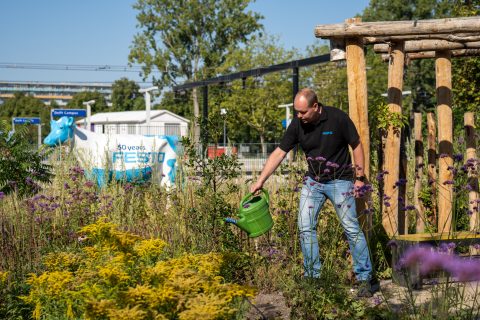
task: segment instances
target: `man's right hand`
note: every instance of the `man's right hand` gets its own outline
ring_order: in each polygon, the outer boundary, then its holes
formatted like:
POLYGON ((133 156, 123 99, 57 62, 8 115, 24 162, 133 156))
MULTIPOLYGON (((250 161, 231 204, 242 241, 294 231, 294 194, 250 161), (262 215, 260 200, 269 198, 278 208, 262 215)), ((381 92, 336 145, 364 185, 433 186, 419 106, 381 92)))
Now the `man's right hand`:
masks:
POLYGON ((250 190, 251 193, 254 194, 260 190, 262 189, 263 185, 263 183, 259 181, 255 182, 255 183, 251 185, 250 190))

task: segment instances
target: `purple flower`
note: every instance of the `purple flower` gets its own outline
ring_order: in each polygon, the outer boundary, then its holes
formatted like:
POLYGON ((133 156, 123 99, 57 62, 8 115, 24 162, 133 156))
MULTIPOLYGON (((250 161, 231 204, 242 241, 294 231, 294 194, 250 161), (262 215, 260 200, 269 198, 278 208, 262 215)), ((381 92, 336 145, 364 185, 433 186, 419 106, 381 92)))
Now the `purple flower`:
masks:
POLYGON ((251 206, 249 205, 251 204, 247 203, 243 205, 243 208, 248 208, 251 206))
POLYGON ((314 159, 311 157, 307 157, 307 161, 312 161, 314 159))
POLYGON ((447 180, 442 183, 445 185, 453 185, 454 183, 454 181, 452 180, 447 180))
POLYGON ((92 181, 88 181, 84 183, 85 187, 89 187, 87 188, 93 187, 94 183, 92 181))
POLYGON ((455 162, 459 162, 463 161, 463 155, 461 154, 455 154, 453 157, 453 158, 455 162))
POLYGON ((326 174, 330 173, 330 168, 329 170, 328 168, 324 170, 325 175, 326 174))
POLYGON ((339 168, 339 165, 338 164, 333 162, 327 161, 326 166, 334 168, 339 168))
POLYGON ((397 244, 396 240, 393 239, 389 241, 388 240, 387 247, 396 247, 398 246, 398 242, 397 244))
POLYGON ((407 181, 407 179, 404 179, 403 178, 399 179, 396 183, 395 181, 395 186, 402 186, 406 185, 407 181))
POLYGON ((326 158, 319 156, 314 158, 316 159, 314 160, 323 162, 327 159, 326 158))
POLYGON ((440 154, 439 158, 445 158, 449 157, 449 154, 443 153, 441 154, 440 154))
POLYGON ((407 251, 405 255, 403 256, 402 267, 411 267, 417 264, 420 264, 420 273, 424 275, 436 270, 444 270, 459 281, 476 281, 480 280, 480 261, 462 259, 455 255, 448 255, 436 252, 430 247, 422 246, 418 246, 407 251))
POLYGON ((4 199, 5 197, 5 193, 1 191, 0 192, 0 200, 4 199))

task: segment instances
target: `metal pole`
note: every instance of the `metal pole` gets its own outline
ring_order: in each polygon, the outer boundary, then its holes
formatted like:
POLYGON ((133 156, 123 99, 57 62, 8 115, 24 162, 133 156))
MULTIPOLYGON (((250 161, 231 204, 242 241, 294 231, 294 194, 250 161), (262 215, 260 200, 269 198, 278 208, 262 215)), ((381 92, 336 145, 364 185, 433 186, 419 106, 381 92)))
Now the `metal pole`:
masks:
POLYGON ((89 104, 87 104, 87 126, 86 130, 90 131, 91 129, 91 105, 89 104))
POLYGON ((41 124, 39 124, 37 125, 38 129, 38 146, 39 150, 41 146, 41 136, 42 132, 41 128, 41 124))
POLYGON ((201 130, 204 138, 205 143, 207 143, 208 137, 207 127, 208 113, 208 86, 204 86, 203 89, 203 113, 202 126, 201 130))
POLYGON ((147 91, 145 92, 146 106, 146 119, 147 133, 149 136, 150 132, 150 120, 151 102, 151 96, 149 91, 147 91))
POLYGON ((226 146, 226 121, 224 116, 224 123, 223 128, 224 126, 223 130, 224 128, 223 132, 224 131, 223 143, 224 149, 226 146))

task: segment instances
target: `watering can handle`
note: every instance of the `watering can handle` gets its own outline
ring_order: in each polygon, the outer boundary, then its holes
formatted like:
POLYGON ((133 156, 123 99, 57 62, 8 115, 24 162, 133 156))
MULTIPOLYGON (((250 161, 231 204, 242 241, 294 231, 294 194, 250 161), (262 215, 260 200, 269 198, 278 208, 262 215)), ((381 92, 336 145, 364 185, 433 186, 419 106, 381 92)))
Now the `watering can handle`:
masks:
MULTIPOLYGON (((246 201, 248 199, 254 195, 252 193, 248 193, 241 201, 241 205, 243 205, 246 201)), ((269 205, 269 195, 267 191, 266 190, 262 188, 261 190, 262 192, 265 196, 267 202, 269 205)))

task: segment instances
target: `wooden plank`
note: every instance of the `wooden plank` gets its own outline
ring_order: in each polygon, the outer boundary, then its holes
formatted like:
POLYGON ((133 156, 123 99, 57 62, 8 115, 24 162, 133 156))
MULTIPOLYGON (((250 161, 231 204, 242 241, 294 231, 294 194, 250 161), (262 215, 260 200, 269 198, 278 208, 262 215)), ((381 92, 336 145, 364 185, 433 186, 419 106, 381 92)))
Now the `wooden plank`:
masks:
POLYGON ((428 164, 427 169, 428 179, 428 183, 431 188, 431 202, 433 205, 433 225, 437 225, 437 194, 436 189, 437 171, 436 158, 437 160, 436 143, 437 138, 436 135, 436 122, 433 113, 429 112, 427 115, 427 158, 428 164))
POLYGON ((420 201, 420 194, 422 189, 422 185, 424 165, 423 155, 424 151, 422 135, 422 114, 417 111, 414 115, 414 128, 415 150, 415 175, 414 198, 414 203, 416 211, 416 233, 423 233, 425 230, 425 209, 423 205, 422 201, 420 201))
MULTIPOLYGON (((400 136, 401 132, 400 128, 390 125, 387 132, 387 136, 385 140, 384 165, 384 170, 389 173, 385 175, 384 184, 384 196, 389 197, 389 201, 385 201, 390 205, 383 205, 382 210, 382 224, 386 232, 389 236, 393 236, 399 233, 398 225, 399 227, 398 187, 395 186, 399 177, 400 155, 400 136)), ((393 44, 392 53, 392 59, 389 65, 388 76, 388 104, 389 112, 400 114, 402 111, 402 94, 404 66, 404 42, 393 44)))
MULTIPOLYGON (((409 53, 411 52, 434 51, 445 50, 468 49, 476 49, 480 48, 480 41, 472 42, 467 42, 463 43, 459 42, 452 42, 444 40, 417 40, 413 41, 405 41, 405 52, 409 53)), ((387 53, 390 49, 390 44, 374 44, 374 51, 377 53, 387 53)))
POLYGON ((459 231, 461 232, 456 232, 424 233, 416 234, 400 235, 394 238, 395 241, 412 241, 416 242, 433 241, 442 241, 461 240, 476 239, 480 239, 480 235, 474 232, 466 231, 459 231))
POLYGON ((470 33, 448 34, 430 34, 408 35, 404 35, 381 37, 374 37, 368 36, 363 38, 364 40, 364 44, 367 45, 379 43, 395 42, 399 41, 420 40, 432 39, 452 41, 453 42, 465 42, 480 41, 480 35, 476 32, 474 33, 470 33))
POLYGON ((427 20, 396 21, 376 22, 363 22, 352 24, 345 23, 317 25, 314 30, 315 36, 320 38, 343 37, 374 36, 414 35, 423 34, 430 34, 467 33, 480 31, 480 17, 464 17, 460 18, 435 19, 427 20))
MULTIPOLYGON (((457 50, 451 50, 451 56, 456 58, 465 57, 480 56, 480 49, 459 49, 457 50)), ((435 58, 435 51, 425 51, 423 52, 407 53, 407 60, 427 59, 434 58, 435 58)), ((382 54, 382 60, 384 61, 388 61, 390 57, 388 54, 382 54)))
POLYGON ((453 197, 453 186, 451 182, 453 179, 453 171, 449 168, 453 167, 453 133, 452 98, 451 66, 450 51, 438 51, 435 63, 436 79, 437 110, 438 132, 439 167, 438 192, 438 232, 448 232, 452 231, 453 197))

